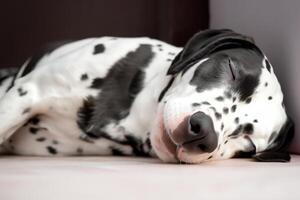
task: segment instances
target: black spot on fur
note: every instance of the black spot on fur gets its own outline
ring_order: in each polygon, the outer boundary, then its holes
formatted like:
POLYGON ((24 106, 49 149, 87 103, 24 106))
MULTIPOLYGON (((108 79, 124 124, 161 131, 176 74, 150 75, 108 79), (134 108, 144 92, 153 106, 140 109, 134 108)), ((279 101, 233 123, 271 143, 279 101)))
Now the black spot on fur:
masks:
POLYGON ((80 79, 82 80, 80 81, 84 81, 88 79, 88 74, 84 73, 86 74, 82 74, 80 79))
POLYGON ((253 124, 249 123, 248 123, 244 125, 243 132, 246 134, 253 134, 254 129, 253 124))
POLYGON ((271 73, 271 66, 269 62, 267 61, 269 60, 265 60, 266 67, 269 72, 271 73))
POLYGON ((236 124, 239 124, 239 118, 237 116, 234 121, 236 124))
POLYGON ((205 101, 203 102, 201 102, 201 104, 206 105, 211 105, 209 102, 205 101))
POLYGON ((242 130, 242 125, 240 125, 229 135, 227 136, 230 137, 236 136, 240 134, 242 130))
POLYGON ((212 158, 213 156, 212 155, 208 157, 208 160, 212 158))
POLYGON ((28 126, 30 124, 37 125, 40 121, 40 120, 37 115, 33 117, 28 120, 23 126, 24 127, 28 126))
POLYGON ((222 123, 221 126, 221 130, 225 129, 224 128, 224 123, 222 123))
POLYGON ((265 84, 265 87, 269 86, 268 85, 267 81, 265 84))
POLYGON ((95 45, 93 54, 95 55, 101 53, 103 53, 105 50, 105 48, 103 44, 98 44, 96 45, 95 45))
MULTIPOLYGON (((124 140, 120 140, 112 137, 106 133, 102 132, 101 137, 112 141, 121 145, 123 145, 130 146, 132 149, 134 155, 139 156, 149 156, 149 152, 151 148, 145 144, 146 143, 151 141, 147 141, 144 142, 140 139, 131 135, 125 135, 125 139, 124 140), (144 146, 145 146, 149 147, 146 149, 149 151, 145 151, 144 146)), ((151 143, 150 146, 151 147, 151 143)))
POLYGON ((158 44, 155 46, 159 47, 162 47, 162 44, 158 44))
POLYGON ((215 116, 217 120, 219 120, 223 117, 222 116, 220 113, 216 112, 215 111, 215 116))
POLYGON ((124 156, 124 153, 119 149, 112 147, 111 146, 112 155, 117 156, 124 156))
POLYGON ((231 92, 227 91, 224 92, 225 97, 229 99, 233 97, 232 96, 231 92))
POLYGON ((29 108, 25 108, 22 113, 22 114, 26 114, 26 113, 30 112, 31 108, 27 107, 29 108))
POLYGON ((236 97, 233 97, 232 101, 235 102, 236 101, 236 97))
POLYGON ((34 134, 38 134, 37 133, 39 129, 38 128, 30 127, 29 132, 30 130, 30 133, 34 134))
POLYGON ((268 100, 272 100, 272 96, 270 96, 269 95, 268 100))
POLYGON ((175 77, 172 77, 165 88, 163 89, 159 96, 158 101, 159 102, 162 100, 165 94, 171 86, 175 79, 175 77))
POLYGON ((215 98, 217 99, 215 100, 220 101, 224 101, 224 98, 221 96, 219 96, 215 98))
POLYGON ((96 89, 100 89, 102 85, 104 80, 101 78, 95 78, 92 83, 90 87, 91 88, 96 89))
MULTIPOLYGON (((142 44, 134 51, 128 52, 125 56, 116 62, 110 69, 106 77, 102 79, 101 93, 96 97, 95 102, 93 108, 94 111, 90 114, 90 120, 85 120, 88 125, 84 127, 80 125, 84 132, 90 132, 94 135, 102 135, 102 128, 107 124, 111 122, 116 122, 125 117, 122 115, 122 111, 129 111, 135 97, 139 93, 143 86, 144 73, 144 69, 149 65, 152 60, 154 54, 152 50, 151 45, 146 44, 142 44)), ((82 106, 86 108, 90 106, 82 106)))
POLYGON ((227 144, 228 142, 228 140, 225 140, 224 144, 227 144))
POLYGON ((198 103, 192 103, 192 106, 194 107, 198 107, 202 104, 198 103))
POLYGON ((223 109, 223 113, 226 114, 228 114, 229 110, 227 107, 224 107, 223 109))
POLYGON ((222 158, 224 156, 224 152, 223 151, 220 155, 222 158))
POLYGON ((248 104, 251 102, 252 98, 250 97, 246 99, 245 103, 248 104))
POLYGON ((27 94, 28 92, 22 89, 24 88, 21 87, 17 89, 19 96, 23 96, 27 94))
POLYGON ((143 144, 141 140, 130 135, 127 135, 125 136, 126 140, 125 144, 127 144, 131 146, 133 150, 133 153, 137 156, 149 156, 148 152, 145 152, 143 148, 143 144))
POLYGON ((41 142, 45 141, 47 139, 44 137, 40 137, 36 139, 36 141, 41 142))
POLYGON ((152 147, 150 137, 150 133, 147 134, 148 136, 143 146, 144 148, 145 149, 149 151, 153 148, 152 147))
POLYGON ((159 51, 163 51, 163 49, 161 48, 159 48, 159 51))
POLYGON ((234 112, 236 111, 237 105, 233 105, 231 108, 231 112, 235 113, 234 112))
POLYGON ((81 130, 85 130, 85 129, 88 125, 94 113, 95 104, 95 100, 92 96, 88 96, 83 102, 83 103, 82 107, 78 110, 77 115, 77 123, 79 127, 81 130))
POLYGON ((258 120, 256 119, 253 120, 254 123, 258 123, 258 120))
POLYGON ((165 61, 170 62, 173 60, 168 58, 168 59, 165 61))
POLYGON ((172 52, 168 52, 168 55, 175 55, 177 53, 172 52))
POLYGON ((36 125, 40 122, 40 118, 39 120, 38 116, 33 116, 35 117, 32 117, 29 121, 31 124, 36 125))
POLYGON ((53 147, 52 146, 48 146, 46 147, 49 153, 53 155, 57 154, 57 150, 53 147))
POLYGON ((212 106, 209 108, 211 109, 215 112, 216 112, 216 108, 212 106))
POLYGON ((138 93, 142 90, 144 77, 144 72, 142 70, 138 70, 134 77, 133 78, 130 84, 129 89, 129 95, 132 100, 135 98, 138 93))

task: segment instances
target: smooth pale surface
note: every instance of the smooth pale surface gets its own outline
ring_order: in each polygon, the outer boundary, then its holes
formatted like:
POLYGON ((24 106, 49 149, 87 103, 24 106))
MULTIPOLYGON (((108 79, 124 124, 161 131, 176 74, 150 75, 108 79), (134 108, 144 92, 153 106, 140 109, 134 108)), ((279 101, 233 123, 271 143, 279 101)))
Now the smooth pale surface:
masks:
POLYGON ((283 92, 285 95, 285 101, 288 112, 296 124, 296 132, 295 137, 290 149, 293 153, 300 153, 300 135, 299 131, 300 117, 300 80, 299 76, 300 72, 300 37, 300 0, 251 0, 247 1, 235 0, 210 0, 210 28, 228 28, 233 30, 253 37, 258 45, 268 57, 281 84, 283 92))
POLYGON ((118 157, 62 157, 58 158, 24 157, 0 157, 0 200, 29 199, 45 200, 52 199, 59 200, 96 199, 100 200, 115 199, 178 199, 183 200, 198 199, 265 199, 300 199, 300 156, 293 156, 291 163, 260 163, 247 159, 234 159, 223 161, 214 161, 199 165, 162 164, 159 160, 153 159, 118 157))

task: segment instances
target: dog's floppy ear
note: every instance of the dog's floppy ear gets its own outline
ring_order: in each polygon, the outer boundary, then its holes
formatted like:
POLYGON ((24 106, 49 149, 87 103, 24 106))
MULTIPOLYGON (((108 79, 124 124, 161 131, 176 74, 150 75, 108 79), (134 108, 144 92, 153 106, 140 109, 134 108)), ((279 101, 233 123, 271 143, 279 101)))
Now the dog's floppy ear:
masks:
POLYGON ((248 37, 234 32, 228 29, 222 29, 218 30, 208 30, 202 31, 194 35, 187 43, 181 52, 176 56, 171 65, 168 71, 167 75, 173 75, 183 70, 186 70, 198 61, 215 52, 226 49, 237 48, 243 48, 254 49, 261 54, 261 52, 252 41, 252 39, 248 37))
POLYGON ((287 149, 289 146, 293 138, 294 134, 295 127, 293 121, 288 117, 287 121, 283 127, 281 129, 277 137, 272 143, 265 151, 257 153, 252 157, 254 158, 258 161, 265 162, 286 162, 290 161, 290 156, 288 152, 287 154, 287 149))

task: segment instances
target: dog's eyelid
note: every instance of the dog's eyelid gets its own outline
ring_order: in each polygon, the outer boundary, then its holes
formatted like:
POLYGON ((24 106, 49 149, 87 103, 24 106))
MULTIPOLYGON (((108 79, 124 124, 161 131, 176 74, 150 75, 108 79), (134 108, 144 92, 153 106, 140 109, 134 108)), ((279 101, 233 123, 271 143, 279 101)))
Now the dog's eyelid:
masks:
POLYGON ((230 70, 233 80, 237 79, 236 78, 232 67, 233 67, 233 66, 232 62, 230 58, 228 58, 228 62, 230 70))

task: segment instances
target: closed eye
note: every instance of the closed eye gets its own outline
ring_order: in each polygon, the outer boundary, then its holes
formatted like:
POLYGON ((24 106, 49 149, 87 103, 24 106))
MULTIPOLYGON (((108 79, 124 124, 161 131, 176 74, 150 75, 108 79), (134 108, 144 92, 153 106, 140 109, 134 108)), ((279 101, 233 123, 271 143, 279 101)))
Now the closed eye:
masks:
POLYGON ((229 66, 230 70, 233 80, 237 79, 236 78, 233 70, 232 65, 231 59, 229 59, 229 66))

